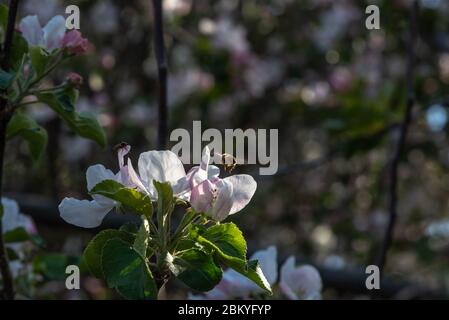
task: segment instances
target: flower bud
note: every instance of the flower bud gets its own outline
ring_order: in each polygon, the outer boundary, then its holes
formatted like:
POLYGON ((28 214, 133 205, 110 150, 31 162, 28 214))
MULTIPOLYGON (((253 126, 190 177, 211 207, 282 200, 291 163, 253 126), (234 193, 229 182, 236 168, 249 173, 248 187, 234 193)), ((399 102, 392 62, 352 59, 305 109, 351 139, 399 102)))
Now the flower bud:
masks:
POLYGON ((82 76, 77 73, 73 72, 70 72, 66 77, 66 82, 70 85, 78 89, 80 88, 83 83, 83 79, 82 76))
POLYGON ((84 54, 87 50, 88 49, 89 41, 85 38, 83 38, 80 32, 76 30, 72 30, 72 31, 66 33, 62 41, 62 47, 66 49, 69 53, 76 54, 84 54))

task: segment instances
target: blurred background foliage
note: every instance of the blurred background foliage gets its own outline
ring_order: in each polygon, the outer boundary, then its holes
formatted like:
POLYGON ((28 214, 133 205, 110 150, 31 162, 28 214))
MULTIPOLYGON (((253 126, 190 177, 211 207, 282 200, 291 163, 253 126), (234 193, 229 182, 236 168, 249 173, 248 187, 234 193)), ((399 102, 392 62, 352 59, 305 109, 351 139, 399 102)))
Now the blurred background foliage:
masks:
MULTIPOLYGON (((279 128, 279 173, 273 176, 259 176, 257 166, 244 165, 236 168, 236 172, 253 174, 260 185, 254 199, 244 211, 230 219, 238 221, 248 240, 250 252, 273 244, 278 246, 281 262, 288 255, 335 270, 357 269, 374 262, 387 222, 388 165, 396 139, 405 101, 406 36, 409 0, 362 1, 350 0, 218 0, 164 0, 165 32, 169 72, 168 89, 170 129, 181 128, 192 129, 192 120, 202 120, 202 128, 279 128), (381 30, 365 29, 365 9, 368 4, 378 4, 381 15, 381 30)), ((9 143, 6 161, 5 190, 20 202, 23 195, 37 195, 57 202, 65 196, 85 197, 85 170, 90 164, 101 163, 116 170, 116 159, 111 147, 124 140, 133 146, 131 157, 135 163, 140 152, 155 148, 157 124, 157 73, 152 41, 152 8, 149 0, 121 1, 102 0, 90 1, 22 0, 20 15, 37 14, 43 25, 55 14, 64 14, 66 5, 77 4, 81 10, 81 31, 92 44, 88 55, 74 59, 66 69, 80 73, 84 79, 78 109, 94 111, 107 133, 109 146, 103 150, 93 143, 75 136, 47 109, 37 106, 28 109, 49 132, 50 140, 46 155, 39 164, 31 163, 24 143, 9 143)), ((421 0, 415 86, 417 101, 405 151, 399 168, 400 184, 399 218, 386 272, 392 276, 446 291, 449 286, 449 218, 448 214, 449 166, 448 116, 449 54, 449 2, 441 0, 421 0)), ((59 222, 55 212, 55 226, 37 221, 38 228, 50 251, 76 257, 93 234, 59 222)), ((109 294, 96 279, 87 278, 83 283, 84 292, 76 293, 63 291, 63 282, 47 282, 38 294, 45 296, 105 298, 109 294)), ((351 293, 342 294, 329 287, 324 290, 324 298, 360 297, 351 293)), ((55 83, 61 82, 67 72, 62 70, 54 75, 55 83)), ((183 293, 173 289, 171 297, 182 297, 183 293)), ((64 265, 55 254, 53 266, 64 265)))

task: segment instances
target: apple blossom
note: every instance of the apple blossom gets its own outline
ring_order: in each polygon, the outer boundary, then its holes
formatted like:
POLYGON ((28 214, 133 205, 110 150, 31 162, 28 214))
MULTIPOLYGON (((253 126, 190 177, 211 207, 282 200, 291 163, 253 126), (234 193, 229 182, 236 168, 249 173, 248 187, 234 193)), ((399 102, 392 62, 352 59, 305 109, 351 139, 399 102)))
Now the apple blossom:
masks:
POLYGON ((223 278, 221 263, 236 271, 226 271, 221 287, 209 294, 218 296, 228 294, 247 297, 252 293, 272 293, 270 283, 274 283, 277 277, 276 248, 272 247, 254 254, 255 261, 248 261, 246 257, 246 242, 241 231, 232 223, 218 223, 206 218, 206 214, 214 217, 213 213, 219 212, 215 220, 224 219, 227 215, 237 212, 249 202, 256 189, 255 181, 249 176, 243 175, 219 179, 219 168, 209 165, 210 158, 209 149, 205 147, 201 166, 194 167, 186 174, 182 163, 176 154, 170 151, 150 151, 142 153, 138 160, 138 174, 134 169, 130 158, 124 161, 130 151, 130 146, 122 142, 117 149, 119 170, 116 174, 100 165, 90 166, 87 171, 87 188, 92 195, 92 200, 79 200, 66 197, 59 206, 61 217, 67 222, 81 227, 92 228, 99 226, 106 215, 117 205, 125 205, 141 216, 142 222, 136 234, 130 233, 123 239, 123 230, 104 230, 91 241, 84 253, 87 265, 92 274, 99 278, 105 277, 109 286, 114 287, 127 298, 156 298, 162 283, 172 274, 193 289, 205 292, 214 288, 223 278), (122 277, 121 271, 110 267, 124 253, 134 261, 124 261, 131 264, 137 263, 145 269, 136 269, 136 273, 141 271, 145 281, 136 286, 134 277, 124 278, 122 283, 115 283, 116 276, 122 277), (190 201, 192 206, 186 210, 173 233, 170 220, 177 203, 176 199, 190 201), (201 195, 200 188, 207 185, 217 194, 201 195), (198 267, 204 271, 203 276, 191 276, 191 272, 197 272, 198 267), (230 246, 235 248, 235 252, 227 252, 222 246, 230 246), (154 256, 157 264, 149 266, 147 261, 154 256), (180 249, 179 245, 187 241, 189 248, 180 249), (104 247, 100 257, 96 252, 98 246, 104 247), (214 259, 211 254, 221 256, 222 260, 214 259), (268 279, 264 274, 262 268, 267 269, 268 279), (204 211, 197 211, 201 206, 205 207, 204 211), (151 272, 155 268, 155 277, 151 272), (239 291, 226 292, 235 289, 239 291), (150 290, 144 289, 148 285, 150 290))
POLYGON ((2 229, 3 233, 19 228, 23 228, 30 234, 37 234, 37 230, 35 225, 32 219, 28 216, 24 214, 20 213, 19 207, 16 201, 8 198, 3 197, 2 200, 3 210, 4 214, 2 220, 2 229))
POLYGON ((300 267, 295 267, 295 257, 289 257, 281 268, 280 282, 279 285, 283 294, 290 299, 295 300, 303 299, 306 300, 314 300, 321 299, 322 280, 319 273, 316 268, 310 265, 304 265, 300 267))
POLYGON ((244 208, 248 204, 255 192, 257 187, 256 181, 249 175, 243 174, 230 176, 222 179, 218 177, 218 168, 214 166, 209 166, 210 156, 210 152, 207 146, 203 149, 203 154, 200 166, 192 168, 187 175, 190 186, 190 202, 193 208, 197 211, 204 212, 212 218, 218 221, 222 221, 228 216, 236 213, 244 208))
POLYGON ((167 182, 171 185, 175 197, 189 201, 193 208, 198 212, 203 212, 217 221, 221 221, 227 217, 241 210, 248 204, 255 192, 257 185, 253 178, 248 175, 235 175, 222 179, 218 178, 219 172, 218 166, 209 165, 210 157, 209 147, 205 147, 203 151, 202 161, 200 165, 194 167, 186 174, 182 163, 175 153, 168 151, 150 151, 142 153, 139 157, 138 164, 138 176, 129 160, 127 170, 121 171, 129 175, 127 178, 129 183, 133 184, 138 189, 148 194, 152 200, 157 200, 157 193, 152 181, 167 182))
POLYGON ((66 29, 65 24, 65 20, 62 16, 58 15, 54 17, 42 28, 37 16, 33 15, 34 16, 28 16, 22 19, 19 25, 19 29, 30 47, 40 46, 49 51, 60 48, 62 45, 63 38, 64 38, 66 29))
POLYGON ((30 47, 42 47, 48 51, 52 51, 56 49, 63 48, 67 49, 69 53, 76 54, 81 54, 86 52, 88 47, 88 40, 82 37, 80 32, 76 30, 73 30, 66 33, 66 22, 63 16, 58 15, 54 17, 42 28, 37 16, 33 15, 34 16, 28 16, 22 19, 19 25, 19 29, 30 47))
MULTIPOLYGON (((11 199, 3 197, 1 201, 3 207, 2 228, 2 232, 5 233, 12 231, 18 228, 22 228, 31 235, 37 235, 37 229, 34 222, 31 217, 20 212, 17 202, 11 199)), ((21 260, 24 256, 23 252, 25 243, 11 243, 6 245, 8 248, 13 249, 20 259, 9 261, 9 266, 13 277, 17 277, 24 268, 26 267, 21 260)))
MULTIPOLYGON (((152 181, 165 182, 169 182, 174 190, 174 196, 180 195, 185 192, 185 179, 186 175, 182 164, 178 157, 171 151, 151 151, 142 153, 139 158, 138 164, 139 176, 135 171, 129 157, 125 165, 125 156, 130 152, 130 146, 123 143, 117 152, 120 171, 116 174, 99 164, 89 167, 86 173, 88 192, 97 184, 105 180, 114 180, 128 187, 137 189, 149 195, 152 200, 157 200, 157 193, 152 181)), ((85 200, 79 200, 71 198, 65 198, 59 206, 59 210, 63 219, 70 223, 81 227, 92 228, 99 226, 106 215, 116 206, 116 202, 100 195, 93 195, 91 201, 85 200)))
MULTIPOLYGON (((99 226, 106 215, 116 206, 116 202, 100 195, 92 195, 93 200, 80 200, 72 198, 64 198, 58 207, 62 218, 69 223, 80 227, 89 228, 94 228, 99 226)), ((129 166, 124 164, 124 158, 130 150, 129 145, 124 145, 117 151, 120 170, 116 175, 112 171, 99 164, 88 167, 86 174, 87 186, 88 191, 92 190, 95 185, 105 180, 114 180, 123 184, 126 186, 135 187, 135 185, 129 180, 128 170, 129 166)))

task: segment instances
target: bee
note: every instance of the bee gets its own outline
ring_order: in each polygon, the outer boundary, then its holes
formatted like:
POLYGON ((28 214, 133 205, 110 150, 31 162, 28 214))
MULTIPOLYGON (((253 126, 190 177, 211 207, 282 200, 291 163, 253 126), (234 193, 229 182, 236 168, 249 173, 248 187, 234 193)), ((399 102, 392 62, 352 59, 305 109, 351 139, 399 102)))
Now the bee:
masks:
POLYGON ((224 153, 222 154, 221 155, 222 165, 224 166, 224 170, 229 173, 230 173, 234 170, 237 165, 237 159, 233 156, 229 154, 225 153, 224 153))

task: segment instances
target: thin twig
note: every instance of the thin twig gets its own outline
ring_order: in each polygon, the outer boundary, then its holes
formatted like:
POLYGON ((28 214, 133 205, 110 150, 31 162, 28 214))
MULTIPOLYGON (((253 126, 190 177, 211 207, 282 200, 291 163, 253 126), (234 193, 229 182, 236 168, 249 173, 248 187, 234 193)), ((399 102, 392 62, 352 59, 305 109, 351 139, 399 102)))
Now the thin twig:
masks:
POLYGON ((389 177, 390 181, 389 190, 389 219, 381 249, 377 262, 381 276, 385 267, 388 251, 392 243, 393 239, 394 230, 397 218, 398 188, 398 170, 400 159, 406 143, 407 133, 412 120, 412 110, 415 102, 414 85, 415 44, 417 39, 418 28, 417 17, 419 8, 418 1, 414 0, 410 14, 410 20, 409 24, 410 28, 407 49, 406 91, 406 104, 403 119, 401 123, 398 141, 391 162, 389 177))
POLYGON ((163 23, 162 0, 153 0, 154 30, 154 48, 157 62, 158 74, 158 101, 159 105, 158 116, 158 136, 157 145, 159 149, 165 149, 167 141, 168 123, 167 98, 167 65, 165 53, 163 27, 163 23))
POLYGON ((18 104, 15 107, 15 109, 17 109, 21 107, 29 105, 36 104, 40 102, 39 100, 34 99, 31 101, 29 101, 18 104))
MULTIPOLYGON (((0 272, 2 276, 3 290, 0 298, 10 300, 14 299, 14 286, 13 279, 9 265, 9 262, 4 242, 3 235, 2 219, 0 219, 0 272)), ((5 70, 9 70, 11 48, 13 39, 16 17, 18 8, 19 0, 11 0, 9 4, 9 11, 5 39, 1 54, 1 67, 5 70)), ((7 108, 8 104, 8 100, 5 98, 1 98, 0 101, 0 202, 2 198, 1 192, 2 187, 3 169, 4 156, 5 152, 6 134, 7 126, 12 115, 7 108)))

